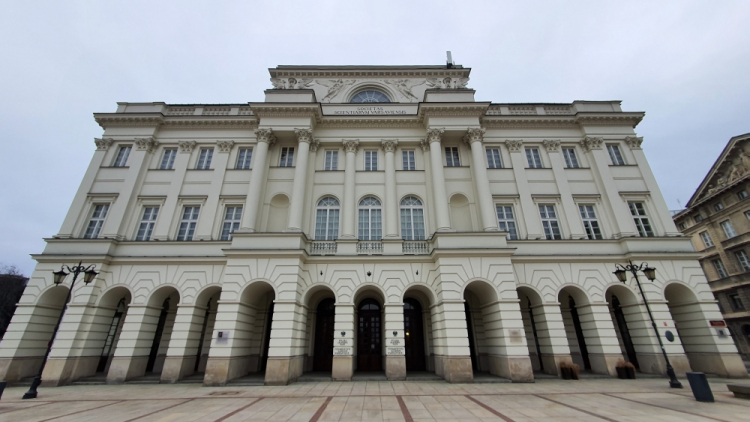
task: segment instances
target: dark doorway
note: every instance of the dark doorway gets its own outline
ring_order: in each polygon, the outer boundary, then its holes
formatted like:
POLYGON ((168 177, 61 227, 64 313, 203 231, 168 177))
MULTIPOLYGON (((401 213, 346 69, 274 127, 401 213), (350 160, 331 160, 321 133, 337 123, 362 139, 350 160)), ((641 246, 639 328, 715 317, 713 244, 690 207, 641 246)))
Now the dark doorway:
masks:
POLYGON ((417 300, 409 298, 404 300, 404 318, 405 340, 405 349, 406 371, 425 371, 426 367, 425 363, 426 359, 425 354, 422 309, 420 304, 417 300))
POLYGON ((585 370, 590 370, 591 367, 586 345, 585 340, 577 311, 575 301, 571 295, 569 298, 569 306, 579 347, 585 370))
POLYGON ((100 373, 105 371, 110 355, 121 319, 123 314, 119 309, 124 306, 125 299, 121 299, 118 305, 118 309, 115 313, 110 325, 101 354, 96 372, 100 373))
POLYGON ((261 355, 260 372, 264 372, 266 370, 269 351, 270 342, 272 326, 274 306, 274 304, 272 301, 268 308, 266 319, 265 336, 263 346, 263 352, 261 355))
POLYGON ((630 362, 638 369, 639 367, 636 356, 636 352, 629 332, 625 317, 618 298, 613 295, 611 300, 617 325, 624 345, 629 362, 630 362))
POLYGON ((211 300, 209 299, 206 310, 204 316, 204 320, 202 326, 201 333, 198 345, 194 367, 194 371, 198 372, 200 366, 203 347, 205 340, 206 331, 210 315, 211 307, 211 300))
POLYGON ((465 301, 464 303, 466 323, 469 343, 470 355, 472 365, 472 369, 476 371, 478 370, 478 362, 475 345, 474 339, 472 319, 471 318, 471 313, 469 307, 468 302, 465 301))
POLYGON ((157 325, 146 368, 146 373, 154 372, 153 370, 159 349, 166 320, 170 306, 170 299, 168 298, 163 302, 163 306, 159 318, 157 325))
POLYGON ((357 352, 357 371, 382 371, 381 330, 381 308, 377 301, 373 299, 365 299, 360 304, 358 312, 359 325, 358 329, 357 352))
POLYGON ((545 370, 544 369, 542 357, 541 350, 534 318, 533 309, 530 300, 528 302, 528 309, 531 327, 535 345, 538 360, 541 372, 545 370))
POLYGON ((333 298, 321 300, 317 308, 315 335, 315 341, 313 367, 313 371, 323 371, 328 372, 332 371, 335 312, 335 302, 333 298))

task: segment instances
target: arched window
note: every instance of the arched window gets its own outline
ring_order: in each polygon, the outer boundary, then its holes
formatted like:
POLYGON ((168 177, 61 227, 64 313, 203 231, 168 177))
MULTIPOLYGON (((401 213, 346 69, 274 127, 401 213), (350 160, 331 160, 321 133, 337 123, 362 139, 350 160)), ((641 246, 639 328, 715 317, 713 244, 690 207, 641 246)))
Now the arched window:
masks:
POLYGON ((400 204, 401 224, 401 235, 404 240, 425 240, 425 235, 424 214, 422 204, 418 198, 410 196, 403 199, 400 204))
POLYGON ((389 98, 386 95, 379 91, 373 90, 366 90, 358 93, 351 98, 350 103, 387 103, 391 102, 389 98))
POLYGON ((316 216, 315 240, 334 240, 338 238, 339 219, 340 207, 338 200, 332 197, 325 197, 318 202, 316 216))
POLYGON ((359 216, 358 239, 361 240, 378 241, 382 239, 382 229, 381 204, 379 200, 373 197, 366 197, 359 202, 359 216))

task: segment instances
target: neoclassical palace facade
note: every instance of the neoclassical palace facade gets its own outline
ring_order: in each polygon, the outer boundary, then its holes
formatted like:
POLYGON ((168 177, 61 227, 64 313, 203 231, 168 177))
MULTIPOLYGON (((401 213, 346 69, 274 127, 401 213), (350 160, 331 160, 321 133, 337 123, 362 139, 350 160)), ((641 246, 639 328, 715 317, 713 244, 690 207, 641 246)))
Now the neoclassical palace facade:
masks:
POLYGON ((468 67, 447 66, 280 66, 270 70, 272 86, 261 103, 209 105, 172 105, 161 103, 119 103, 116 112, 94 114, 104 132, 59 233, 48 239, 6 335, 0 344, 0 377, 12 382, 36 373, 73 277, 55 287, 52 273, 63 264, 96 264, 100 275, 90 284, 77 283, 42 377, 46 384, 61 385, 100 373, 114 384, 157 373, 163 383, 203 374, 203 385, 219 385, 259 372, 269 385, 286 384, 311 371, 345 382, 358 372, 382 372, 391 380, 402 380, 417 372, 430 371, 450 382, 472 382, 475 373, 486 372, 518 382, 533 382, 535 371, 558 375, 560 362, 571 361, 594 373, 614 374, 617 359, 625 358, 647 373, 665 373, 665 365, 635 280, 620 284, 612 273, 617 263, 646 261, 658 271, 656 281, 641 280, 676 373, 694 370, 735 377, 748 376, 731 338, 721 335, 709 323, 722 318, 690 241, 676 229, 634 130, 645 114, 622 111, 618 101, 577 101, 567 104, 510 104, 476 101, 468 67))

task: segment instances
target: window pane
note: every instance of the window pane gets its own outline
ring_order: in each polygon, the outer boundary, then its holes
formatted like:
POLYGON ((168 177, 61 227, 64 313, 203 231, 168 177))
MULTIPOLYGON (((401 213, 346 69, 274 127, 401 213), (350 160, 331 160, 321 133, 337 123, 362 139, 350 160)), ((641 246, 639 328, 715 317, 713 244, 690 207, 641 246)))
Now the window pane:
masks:
POLYGON ((160 169, 168 170, 173 168, 173 166, 176 155, 177 150, 173 149, 165 149, 160 165, 160 169))

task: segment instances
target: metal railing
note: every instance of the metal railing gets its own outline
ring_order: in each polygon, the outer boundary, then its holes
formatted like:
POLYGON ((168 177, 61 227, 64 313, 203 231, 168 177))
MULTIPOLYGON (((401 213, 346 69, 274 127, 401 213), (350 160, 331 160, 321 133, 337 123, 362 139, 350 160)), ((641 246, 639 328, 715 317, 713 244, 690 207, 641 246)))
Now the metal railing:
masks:
POLYGON ((403 254, 408 255, 422 255, 429 254, 429 248, 428 241, 404 241, 402 246, 402 250, 403 254))
POLYGON ((379 255, 383 254, 383 246, 382 242, 372 241, 359 241, 357 245, 357 254, 362 255, 379 255))
POLYGON ((311 255, 335 255, 337 251, 337 243, 334 241, 312 241, 310 245, 310 249, 309 251, 311 255))

